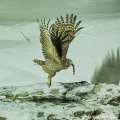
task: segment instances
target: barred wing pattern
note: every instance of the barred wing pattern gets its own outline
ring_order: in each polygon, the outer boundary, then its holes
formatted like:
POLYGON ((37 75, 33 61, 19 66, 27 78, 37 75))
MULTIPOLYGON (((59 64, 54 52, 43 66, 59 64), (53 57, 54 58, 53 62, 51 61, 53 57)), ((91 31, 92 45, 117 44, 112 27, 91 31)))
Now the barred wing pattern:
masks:
POLYGON ((44 24, 41 19, 41 24, 37 18, 38 25, 39 23, 40 35, 40 41, 42 45, 42 48, 43 54, 45 58, 45 59, 52 60, 55 62, 60 62, 60 61, 56 48, 53 44, 51 40, 51 38, 50 34, 48 30, 48 26, 50 19, 48 22, 46 27, 45 20, 44 18, 44 24))
POLYGON ((78 28, 78 27, 81 22, 82 21, 78 21, 75 25, 77 15, 73 16, 73 14, 69 15, 71 16, 69 17, 68 13, 66 16, 66 21, 64 20, 62 16, 60 16, 60 20, 59 21, 58 17, 54 24, 52 24, 49 30, 51 35, 51 39, 54 45, 55 45, 59 55, 62 58, 66 58, 67 53, 69 45, 75 37, 75 35, 78 31, 82 29, 83 27, 78 28))

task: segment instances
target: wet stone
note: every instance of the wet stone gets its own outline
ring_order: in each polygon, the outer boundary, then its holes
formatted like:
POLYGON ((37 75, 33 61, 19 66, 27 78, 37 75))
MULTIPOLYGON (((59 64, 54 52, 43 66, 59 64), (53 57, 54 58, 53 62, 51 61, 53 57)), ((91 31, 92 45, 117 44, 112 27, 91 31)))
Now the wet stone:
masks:
POLYGON ((107 103, 113 106, 119 106, 120 100, 120 96, 117 97, 112 99, 107 103))
POLYGON ((65 96, 67 100, 71 100, 75 99, 75 91, 69 91, 65 94, 67 95, 65 96))
POLYGON ((92 115, 100 115, 102 112, 102 110, 98 109, 94 111, 92 115))
POLYGON ((53 89, 53 91, 52 89, 50 93, 54 95, 57 94, 59 94, 59 89, 53 89))
POLYGON ((91 116, 94 112, 95 111, 89 111, 85 113, 87 116, 91 116))
POLYGON ((41 95, 45 92, 41 91, 38 91, 31 93, 31 95, 41 95))
POLYGON ((116 102, 119 102, 120 104, 120 96, 117 97, 112 99, 108 102, 114 102, 112 101, 116 102))
POLYGON ((69 120, 66 118, 62 118, 62 120, 69 120))
POLYGON ((45 96, 39 95, 34 95, 33 98, 35 100, 41 100, 45 98, 45 96))
POLYGON ((80 96, 81 93, 79 89, 76 93, 76 96, 80 96))
POLYGON ((106 90, 110 92, 113 90, 111 89, 106 90))
POLYGON ((80 117, 79 118, 83 115, 84 115, 85 112, 83 111, 76 111, 78 112, 74 112, 74 116, 76 117, 80 117))
POLYGON ((51 99, 55 99, 55 96, 53 95, 47 95, 46 98, 51 99))
POLYGON ((65 106, 69 104, 70 103, 60 103, 60 105, 65 106))
POLYGON ((83 86, 85 86, 89 84, 87 81, 82 81, 80 82, 68 83, 61 83, 63 86, 69 90, 71 90, 76 87, 83 86))
POLYGON ((38 112, 37 117, 39 118, 44 116, 44 112, 38 112))
POLYGON ((6 99, 8 99, 15 100, 16 98, 16 96, 14 94, 10 93, 8 94, 6 94, 6 99))
POLYGON ((47 116, 47 120, 53 120, 53 117, 56 115, 52 114, 50 114, 47 116))
POLYGON ((100 92, 101 89, 103 85, 102 84, 99 84, 95 85, 95 86, 92 92, 95 93, 100 92))
POLYGON ((71 104, 71 105, 66 106, 69 108, 77 107, 75 105, 71 104))
POLYGON ((113 101, 113 102, 108 103, 113 106, 119 106, 119 103, 113 101))
POLYGON ((103 104, 101 105, 107 105, 108 104, 108 100, 104 99, 104 101, 103 99, 101 103, 103 104))
POLYGON ((24 92, 22 93, 16 94, 17 97, 25 97, 29 95, 29 93, 28 92, 24 92))
POLYGON ((114 113, 115 117, 119 120, 120 118, 120 113, 118 112, 119 113, 114 113))

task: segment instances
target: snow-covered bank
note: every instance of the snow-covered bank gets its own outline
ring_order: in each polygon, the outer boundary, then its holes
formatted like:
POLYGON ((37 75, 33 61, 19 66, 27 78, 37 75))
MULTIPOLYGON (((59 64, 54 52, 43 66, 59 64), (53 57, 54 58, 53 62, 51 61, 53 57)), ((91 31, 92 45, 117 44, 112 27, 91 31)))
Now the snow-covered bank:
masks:
POLYGON ((18 86, 20 87, 15 86, 1 87, 0 90, 0 117, 5 118, 2 120, 80 120, 78 119, 85 120, 89 118, 89 119, 94 117, 95 118, 99 120, 105 119, 106 120, 115 120, 120 119, 120 105, 119 101, 120 97, 120 87, 116 85, 98 84, 99 85, 90 84, 84 81, 83 82, 69 83, 53 83, 51 87, 52 88, 48 88, 45 83, 37 84, 26 86, 18 86))

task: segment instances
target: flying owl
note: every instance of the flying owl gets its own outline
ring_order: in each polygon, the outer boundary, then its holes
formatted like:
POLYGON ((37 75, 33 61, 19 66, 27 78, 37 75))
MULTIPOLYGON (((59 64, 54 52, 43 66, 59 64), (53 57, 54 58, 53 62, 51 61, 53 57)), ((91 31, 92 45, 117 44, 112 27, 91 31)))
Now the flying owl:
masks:
POLYGON ((69 48, 69 44, 72 42, 75 37, 75 35, 78 31, 82 29, 84 27, 77 27, 80 25, 81 21, 78 21, 76 24, 76 19, 77 15, 75 15, 71 14, 70 17, 67 13, 66 18, 66 20, 65 21, 61 15, 59 20, 57 17, 57 20, 49 27, 48 28, 50 20, 49 19, 46 25, 45 19, 45 17, 43 22, 42 20, 39 22, 38 18, 37 21, 39 25, 40 33, 40 42, 42 45, 42 49, 45 60, 45 61, 34 59, 33 62, 38 64, 38 65, 42 66, 43 70, 47 73, 48 73, 48 80, 47 84, 50 88, 51 84, 51 80, 56 74, 56 72, 58 72, 63 69, 67 69, 68 67, 73 66, 73 76, 75 73, 75 66, 71 60, 67 58, 66 59, 68 48, 69 48))

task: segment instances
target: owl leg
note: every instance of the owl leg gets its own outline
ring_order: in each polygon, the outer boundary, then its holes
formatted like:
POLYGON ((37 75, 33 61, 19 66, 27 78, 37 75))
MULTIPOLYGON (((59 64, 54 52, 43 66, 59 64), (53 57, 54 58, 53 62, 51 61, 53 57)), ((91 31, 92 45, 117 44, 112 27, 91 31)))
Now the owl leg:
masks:
POLYGON ((53 77, 57 74, 55 73, 51 73, 53 74, 49 74, 48 77, 48 81, 47 84, 49 88, 51 85, 51 81, 52 77, 53 77))

